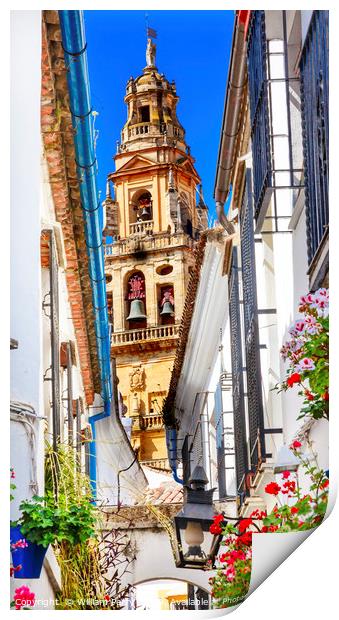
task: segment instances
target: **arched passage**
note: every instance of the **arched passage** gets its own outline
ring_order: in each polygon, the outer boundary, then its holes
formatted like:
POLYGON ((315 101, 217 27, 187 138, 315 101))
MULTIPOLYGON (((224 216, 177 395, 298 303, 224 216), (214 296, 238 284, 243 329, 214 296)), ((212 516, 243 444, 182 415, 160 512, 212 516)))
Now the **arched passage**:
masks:
POLYGON ((210 595, 207 591, 193 583, 176 579, 157 579, 150 581, 144 581, 134 586, 134 605, 136 609, 153 611, 154 610, 183 610, 194 609, 201 610, 210 608, 211 599, 210 595))
POLYGON ((156 580, 167 580, 171 579, 193 584, 205 590, 210 593, 211 587, 208 581, 214 571, 206 571, 195 569, 188 569, 176 567, 168 534, 164 529, 157 527, 143 527, 130 529, 128 533, 132 545, 135 550, 135 559, 129 566, 129 574, 125 576, 126 582, 134 586, 146 582, 150 582, 156 580))

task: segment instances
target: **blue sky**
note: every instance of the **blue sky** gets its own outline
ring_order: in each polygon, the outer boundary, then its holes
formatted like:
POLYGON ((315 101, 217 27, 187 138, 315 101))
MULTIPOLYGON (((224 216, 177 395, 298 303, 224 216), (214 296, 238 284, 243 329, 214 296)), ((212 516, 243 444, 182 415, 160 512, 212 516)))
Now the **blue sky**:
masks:
MULTIPOLYGON (((186 131, 186 140, 196 161, 196 167, 202 179, 205 199, 210 211, 214 212, 213 190, 229 59, 234 16, 233 11, 162 11, 148 11, 148 25, 157 31, 157 67, 170 81, 174 79, 180 99, 177 110, 179 119, 186 131)), ((145 26, 145 11, 125 11, 85 11, 85 21, 92 105, 99 114, 96 118, 95 126, 99 133, 97 144, 97 156, 99 168, 98 180, 102 199, 105 193, 106 175, 115 169, 112 157, 116 151, 116 142, 120 137, 120 132, 126 120, 126 107, 124 100, 126 83, 130 76, 138 77, 146 63, 145 56, 146 43, 145 26)))

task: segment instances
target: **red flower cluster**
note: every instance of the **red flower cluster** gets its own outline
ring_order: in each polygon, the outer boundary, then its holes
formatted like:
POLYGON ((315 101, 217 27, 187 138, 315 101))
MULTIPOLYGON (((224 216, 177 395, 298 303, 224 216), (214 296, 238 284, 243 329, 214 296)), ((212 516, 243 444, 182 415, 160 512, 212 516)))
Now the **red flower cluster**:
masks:
POLYGON ((256 519, 261 520, 267 517, 267 513, 265 509, 265 511, 260 511, 259 509, 255 509, 251 514, 250 516, 252 519, 256 519))
POLYGON ((291 493, 295 493, 296 485, 295 481, 291 480, 286 480, 283 485, 282 493, 285 494, 291 493))
POLYGON ((295 450, 299 449, 302 445, 298 440, 294 440, 290 446, 290 449, 295 450))
POLYGON ((301 381, 301 375, 298 373, 293 373, 287 378, 286 382, 289 387, 291 387, 296 383, 300 383, 301 381))
POLYGON ((13 551, 19 548, 27 548, 28 546, 28 544, 26 540, 25 539, 21 539, 14 543, 11 543, 11 550, 13 551))
POLYGON ((224 515, 222 514, 220 514, 213 517, 213 523, 210 527, 210 533, 215 534, 220 534, 222 533, 221 524, 224 520, 224 515))
POLYGON ((233 564, 237 560, 244 560, 247 558, 246 557, 245 553, 241 550, 237 550, 235 549, 221 555, 219 559, 221 563, 233 564))
POLYGON ((252 544, 252 533, 251 531, 247 531, 238 537, 238 542, 244 545, 245 546, 251 546, 252 544))
POLYGON ((268 484, 267 484, 265 488, 265 492, 276 496, 280 492, 281 488, 276 482, 272 482, 268 484))
POLYGON ((242 519, 241 519, 238 525, 238 530, 240 533, 241 534, 245 532, 253 523, 252 518, 244 518, 242 519))
POLYGON ((10 569, 10 576, 13 577, 15 573, 19 571, 20 569, 21 571, 22 565, 20 564, 16 566, 11 566, 10 569))
POLYGON ((28 586, 24 585, 14 591, 14 595, 15 609, 21 609, 28 606, 33 607, 35 603, 35 593, 31 592, 28 586))
POLYGON ((284 470, 286 471, 282 472, 282 478, 285 479, 289 478, 289 477, 291 473, 290 471, 284 470))
POLYGON ((263 526, 261 530, 262 533, 268 533, 277 531, 279 529, 278 526, 279 525, 273 525, 273 524, 269 526, 263 526))

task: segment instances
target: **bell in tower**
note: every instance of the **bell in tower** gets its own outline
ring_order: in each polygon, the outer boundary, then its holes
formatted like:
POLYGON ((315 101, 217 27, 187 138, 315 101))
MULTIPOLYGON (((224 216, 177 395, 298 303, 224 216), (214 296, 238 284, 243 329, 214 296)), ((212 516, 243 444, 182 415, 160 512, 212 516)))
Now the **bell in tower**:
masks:
POLYGON ((140 299, 133 299, 131 302, 130 311, 129 315, 127 318, 128 321, 139 321, 137 320, 147 319, 147 315, 145 314, 144 305, 143 301, 140 299))

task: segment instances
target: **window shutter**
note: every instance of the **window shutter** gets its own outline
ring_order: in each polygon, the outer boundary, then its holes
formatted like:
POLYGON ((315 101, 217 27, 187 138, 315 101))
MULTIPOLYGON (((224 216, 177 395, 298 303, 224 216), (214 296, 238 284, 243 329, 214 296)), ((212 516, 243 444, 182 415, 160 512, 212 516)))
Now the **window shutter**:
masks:
POLYGON ((329 96, 328 67, 329 63, 328 52, 328 11, 314 10, 313 14, 303 49, 300 62, 301 96, 305 189, 308 257, 310 265, 327 231, 329 221, 328 188, 328 179, 329 169, 328 165, 329 147, 329 96))
POLYGON ((238 265, 237 248, 234 247, 232 253, 232 261, 229 282, 229 301, 230 331, 232 367, 232 388, 234 419, 234 434, 236 465, 236 476, 238 489, 242 488, 248 468, 246 437, 244 396, 243 377, 243 368, 241 326, 240 310, 238 265))
POLYGON ((267 79, 267 50, 265 24, 265 10, 255 10, 252 14, 249 30, 247 49, 248 75, 251 124, 252 154, 253 159, 254 185, 255 217, 257 221, 267 188, 272 185, 269 127, 269 113, 267 79))
POLYGON ((217 468, 218 487, 219 493, 219 498, 221 499, 226 497, 226 487, 225 454, 224 434, 223 413, 223 409, 221 385, 219 381, 215 394, 214 411, 215 420, 216 438, 217 468))
POLYGON ((256 469, 260 459, 265 457, 265 450, 262 395, 260 359, 257 301, 254 234, 251 183, 251 172, 247 169, 246 176, 246 182, 240 216, 241 253, 242 267, 243 299, 244 331, 245 354, 246 358, 248 410, 251 465, 252 470, 256 469))

